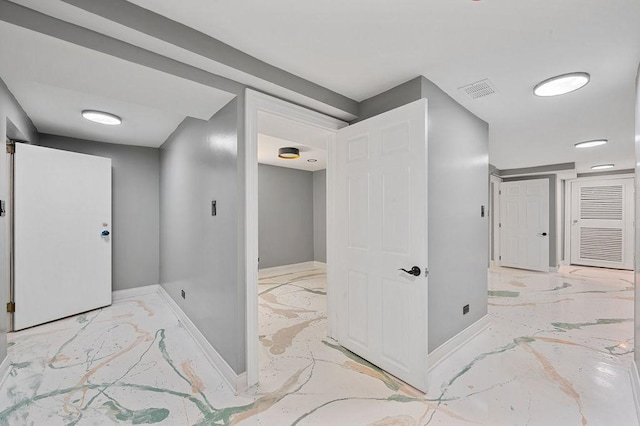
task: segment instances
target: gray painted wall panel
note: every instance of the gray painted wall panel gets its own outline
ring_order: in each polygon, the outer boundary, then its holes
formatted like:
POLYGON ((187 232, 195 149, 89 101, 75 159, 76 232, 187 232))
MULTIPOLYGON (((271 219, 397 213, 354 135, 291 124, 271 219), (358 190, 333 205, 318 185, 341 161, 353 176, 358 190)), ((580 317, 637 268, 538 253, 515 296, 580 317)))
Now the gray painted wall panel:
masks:
POLYGON ((47 147, 112 158, 112 225, 113 245, 112 250, 113 290, 121 290, 159 283, 159 192, 160 172, 159 149, 153 148, 111 144, 51 135, 41 135, 39 144, 47 147))
POLYGON ((480 217, 481 204, 488 208, 488 125, 456 102, 434 84, 421 76, 422 96, 428 99, 428 212, 429 300, 428 312, 429 324, 429 353, 487 314, 488 231, 488 216, 480 217), (470 304, 470 311, 466 316, 461 313, 465 304, 470 304))
POLYGON ((314 260, 314 214, 313 173, 308 171, 258 164, 259 246, 260 269, 265 268, 299 263, 314 260))
POLYGON ((317 171, 313 173, 313 212, 314 240, 314 260, 320 262, 326 263, 326 253, 327 211, 327 193, 326 182, 327 174, 326 169, 317 171))
MULTIPOLYGON (((3 159, 0 163, 0 199, 8 201, 9 188, 7 163, 5 160, 5 136, 22 139, 34 143, 38 142, 38 133, 31 121, 7 87, 0 78, 0 133, 2 140, 0 145, 3 159)), ((0 307, 4 308, 8 302, 9 288, 8 272, 9 268, 9 263, 7 247, 9 242, 7 233, 8 221, 8 216, 0 217, 0 307)), ((0 318, 0 363, 7 357, 7 332, 8 328, 7 315, 1 313, 0 318)))
POLYGON ((161 174, 160 185, 160 280, 165 289, 231 367, 238 373, 245 372, 245 312, 244 299, 240 294, 245 292, 244 280, 239 280, 238 248, 242 237, 239 233, 240 210, 238 175, 238 100, 234 99, 207 122, 194 119, 186 119, 160 149, 161 174), (211 216, 211 200, 217 200, 217 216, 211 216), (181 289, 186 291, 186 299, 180 296, 181 289))

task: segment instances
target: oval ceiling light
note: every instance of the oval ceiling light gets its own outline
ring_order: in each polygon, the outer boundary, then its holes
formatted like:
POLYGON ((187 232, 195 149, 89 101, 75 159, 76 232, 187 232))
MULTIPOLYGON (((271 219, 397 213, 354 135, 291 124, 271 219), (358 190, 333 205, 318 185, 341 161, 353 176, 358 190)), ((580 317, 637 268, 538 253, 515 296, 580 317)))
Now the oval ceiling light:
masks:
POLYGON ((547 97, 556 96, 572 92, 585 86, 590 80, 590 74, 583 72, 575 72, 573 73, 565 74, 553 77, 543 81, 534 87, 534 95, 541 97, 547 97))
POLYGON ((82 116, 87 120, 101 124, 108 125, 119 125, 123 122, 121 118, 113 114, 100 111, 92 110, 82 110, 82 116))
POLYGON ((598 146, 603 145, 608 143, 608 140, 604 139, 601 139, 597 140, 593 140, 580 142, 575 144, 574 147, 577 148, 589 148, 598 146))
POLYGON ((609 169, 614 167, 614 164, 599 164, 601 165, 596 165, 591 167, 592 170, 598 170, 609 169))
POLYGON ((312 163, 317 162, 317 159, 315 159, 311 158, 313 159, 309 159, 306 161, 312 163))
POLYGON ((278 157, 284 159, 296 159, 300 157, 299 150, 298 148, 292 147, 283 147, 278 149, 278 157))

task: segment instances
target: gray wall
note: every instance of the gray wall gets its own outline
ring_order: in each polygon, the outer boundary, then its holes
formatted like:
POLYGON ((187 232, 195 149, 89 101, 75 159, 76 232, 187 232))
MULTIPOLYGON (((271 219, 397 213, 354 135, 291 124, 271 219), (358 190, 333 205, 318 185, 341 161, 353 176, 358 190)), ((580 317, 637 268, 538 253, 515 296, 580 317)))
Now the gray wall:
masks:
POLYGON ((543 175, 521 176, 509 178, 503 178, 503 182, 542 179, 549 179, 549 239, 549 266, 555 269, 558 265, 557 240, 558 242, 557 217, 557 212, 558 212, 556 203, 557 175, 553 174, 543 175))
MULTIPOLYGON (((3 81, 0 78, 0 134, 2 138, 0 145, 3 159, 0 163, 0 199, 8 202, 8 195, 9 191, 7 162, 5 160, 5 136, 15 139, 24 140, 34 143, 38 143, 38 136, 37 131, 33 124, 3 81)), ((8 273, 9 269, 9 263, 7 247, 9 242, 7 233, 8 223, 8 216, 0 217, 0 306, 3 310, 8 301, 9 289, 8 273)), ((7 357, 7 345, 8 315, 1 313, 0 318, 0 363, 7 357)))
POLYGON ((313 173, 313 212, 314 246, 313 252, 315 261, 326 263, 326 226, 327 222, 326 213, 326 202, 327 198, 326 185, 326 169, 317 171, 313 173))
POLYGON ((421 77, 422 97, 428 98, 428 232, 429 280, 429 348, 430 352, 487 314, 488 300, 487 268, 489 243, 488 238, 488 216, 480 217, 481 206, 488 207, 488 124, 464 108, 426 78, 421 77), (462 309, 465 304, 470 304, 470 312, 463 316, 462 309))
POLYGON ((488 238, 489 230, 488 216, 480 217, 480 206, 488 207, 488 176, 489 172, 488 155, 488 124, 468 111, 426 78, 418 77, 361 103, 359 121, 422 98, 428 99, 428 234, 429 300, 428 305, 429 353, 487 314, 487 275, 489 242, 488 238), (470 312, 463 316, 462 309, 465 304, 470 304, 470 312))
POLYGON ((314 260, 314 215, 313 172, 260 164, 258 168, 259 243, 260 268, 266 268, 299 263, 314 260))
POLYGON ((39 145, 91 155, 112 158, 112 223, 113 245, 112 249, 113 289, 120 290, 159 283, 159 192, 160 172, 159 149, 153 148, 111 144, 51 135, 41 135, 39 145))
POLYGON ((640 281, 640 226, 637 225, 640 224, 640 67, 636 79, 636 105, 635 138, 636 167, 635 172, 635 225, 635 302, 635 334, 634 341, 635 348, 634 353, 634 357, 636 364, 640 364, 640 291, 639 287, 640 281))
POLYGON ((244 268, 244 259, 238 256, 239 243, 245 235, 240 232, 240 226, 244 227, 242 195, 239 176, 245 172, 238 167, 238 128, 243 124, 239 119, 239 99, 234 99, 208 121, 187 118, 162 146, 160 152, 160 280, 165 289, 231 367, 238 373, 246 371, 245 350, 245 283, 239 271, 244 268), (211 216, 211 200, 217 200, 217 216, 211 216), (182 299, 180 290, 186 291, 186 298, 182 299))

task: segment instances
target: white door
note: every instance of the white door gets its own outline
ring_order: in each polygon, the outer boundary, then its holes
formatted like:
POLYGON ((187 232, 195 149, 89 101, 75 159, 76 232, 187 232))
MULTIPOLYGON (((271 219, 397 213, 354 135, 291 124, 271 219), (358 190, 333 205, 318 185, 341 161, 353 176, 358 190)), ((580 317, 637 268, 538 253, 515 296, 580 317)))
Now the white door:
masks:
POLYGON ((634 209, 633 178, 592 181, 572 181, 571 228, 571 264, 626 269, 633 270, 633 221, 634 209))
POLYGON ((111 163, 110 159, 17 143, 14 160, 14 179, 15 201, 14 207, 15 239, 14 247, 15 261, 14 301, 16 305, 14 316, 14 329, 19 330, 111 304, 111 237, 107 234, 111 228, 111 163))
POLYGON ((427 143, 426 124, 427 102, 423 99, 339 130, 337 135, 336 194, 335 215, 338 228, 336 278, 340 287, 338 301, 338 340, 341 345, 417 388, 426 391, 427 343, 427 281, 425 270, 427 263, 427 143), (421 271, 415 276, 398 269, 410 270, 415 266, 421 271))
POLYGON ((500 187, 500 262, 501 266, 549 272, 549 243, 550 239, 549 230, 549 178, 508 182, 501 182, 500 187))

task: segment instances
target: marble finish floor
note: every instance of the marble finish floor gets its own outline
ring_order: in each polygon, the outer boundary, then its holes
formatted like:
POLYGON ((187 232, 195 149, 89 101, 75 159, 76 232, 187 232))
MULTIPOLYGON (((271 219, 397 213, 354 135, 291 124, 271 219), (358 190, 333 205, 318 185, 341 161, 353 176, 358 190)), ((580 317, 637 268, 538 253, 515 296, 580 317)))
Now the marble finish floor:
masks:
POLYGON ((424 395, 326 339, 326 307, 325 270, 314 267, 291 273, 261 273, 259 290, 261 367, 260 385, 236 396, 225 385, 161 297, 155 293, 114 302, 113 306, 10 335, 11 374, 0 389, 0 425, 88 425, 133 424, 194 425, 549 425, 638 425, 629 376, 633 343, 633 273, 570 266, 559 273, 548 274, 500 268, 489 271, 489 328, 433 370, 428 393, 424 395))

